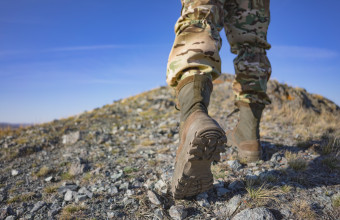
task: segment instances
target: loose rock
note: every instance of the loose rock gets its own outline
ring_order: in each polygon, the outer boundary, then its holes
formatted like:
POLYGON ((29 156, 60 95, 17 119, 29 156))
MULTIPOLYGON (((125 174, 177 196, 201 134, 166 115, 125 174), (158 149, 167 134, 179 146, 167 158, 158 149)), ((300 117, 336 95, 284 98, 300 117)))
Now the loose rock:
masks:
POLYGON ((242 211, 233 217, 232 220, 275 220, 275 218, 273 214, 267 209, 262 207, 258 208, 250 209, 246 209, 242 211))
POLYGON ((183 205, 178 205, 176 206, 171 206, 170 211, 169 209, 169 214, 172 218, 176 220, 180 220, 184 219, 187 215, 187 211, 185 209, 183 205))

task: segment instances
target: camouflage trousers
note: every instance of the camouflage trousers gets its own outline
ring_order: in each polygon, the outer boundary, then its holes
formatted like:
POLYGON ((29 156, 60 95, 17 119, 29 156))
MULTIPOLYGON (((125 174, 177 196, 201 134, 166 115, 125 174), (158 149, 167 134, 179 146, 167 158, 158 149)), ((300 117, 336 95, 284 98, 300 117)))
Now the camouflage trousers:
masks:
POLYGON ((233 89, 236 101, 243 101, 249 103, 255 103, 270 104, 270 99, 266 93, 267 87, 267 83, 271 74, 271 66, 265 51, 271 47, 267 40, 267 31, 270 20, 269 4, 269 0, 181 0, 182 4, 182 8, 181 15, 175 26, 175 30, 176 38, 169 56, 167 68, 167 83, 171 86, 175 87, 179 81, 189 76, 196 74, 207 74, 213 80, 217 78, 221 73, 221 61, 219 53, 222 43, 219 33, 224 27, 229 44, 231 48, 231 52, 238 56, 233 60, 236 75, 233 84, 233 89))

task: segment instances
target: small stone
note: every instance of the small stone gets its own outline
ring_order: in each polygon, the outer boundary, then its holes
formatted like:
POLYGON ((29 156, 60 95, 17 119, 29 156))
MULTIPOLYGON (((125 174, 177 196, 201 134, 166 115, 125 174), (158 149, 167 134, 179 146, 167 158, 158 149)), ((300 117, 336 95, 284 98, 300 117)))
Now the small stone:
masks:
POLYGON ((51 176, 44 179, 46 180, 44 181, 48 182, 52 181, 53 177, 54 176, 51 176))
POLYGON ((12 170, 11 171, 11 175, 13 176, 17 176, 19 173, 19 171, 14 169, 12 170))
POLYGON ((152 219, 157 220, 163 220, 164 218, 164 216, 162 210, 158 209, 157 208, 154 212, 154 218, 152 219))
POLYGON ((234 191, 237 190, 244 188, 244 186, 243 182, 239 181, 236 180, 236 181, 231 182, 228 186, 229 189, 234 191))
POLYGON ((79 194, 83 194, 87 196, 88 198, 92 198, 93 197, 93 193, 88 190, 84 187, 83 187, 79 189, 78 192, 79 194))
POLYGON ((262 207, 257 207, 259 208, 250 209, 246 209, 242 211, 233 217, 232 220, 243 220, 247 219, 258 220, 275 220, 275 218, 273 214, 266 208, 262 207))
POLYGON ((117 187, 113 186, 113 187, 108 189, 108 193, 112 194, 113 195, 117 194, 118 192, 118 191, 117 187))
POLYGON ((164 193, 165 195, 167 192, 167 185, 163 180, 159 180, 155 185, 155 189, 159 191, 160 192, 164 193))
POLYGON ((170 182, 173 175, 173 169, 168 169, 170 170, 166 170, 163 174, 162 172, 161 178, 165 183, 169 183, 170 182))
POLYGON ((107 212, 107 217, 110 219, 114 218, 115 216, 116 218, 116 213, 114 212, 107 212))
POLYGON ((65 195, 64 198, 65 201, 71 201, 73 197, 73 191, 69 190, 68 190, 65 195))
POLYGON ((75 163, 71 164, 69 171, 69 174, 74 176, 82 174, 88 170, 88 165, 86 164, 78 163, 75 163))
POLYGON ((74 184, 69 184, 65 183, 65 185, 58 188, 58 192, 61 196, 62 195, 69 190, 74 191, 76 191, 78 188, 78 186, 74 184))
POLYGON ((196 196, 196 199, 199 205, 203 207, 210 207, 210 204, 208 200, 208 194, 207 192, 203 192, 196 196))
POLYGON ((149 199, 151 202, 152 203, 156 205, 160 205, 161 203, 161 201, 159 199, 157 194, 150 190, 148 190, 147 194, 149 199))
POLYGON ((5 220, 15 220, 15 216, 11 215, 12 216, 7 216, 5 220))
POLYGON ((230 192, 231 192, 231 191, 225 188, 217 188, 216 190, 218 198, 219 197, 221 197, 225 195, 230 192))
POLYGON ((77 194, 75 197, 75 201, 76 203, 84 201, 88 198, 88 196, 84 194, 77 194))
POLYGON ((237 209, 240 205, 241 201, 241 195, 236 195, 230 199, 226 206, 226 214, 227 216, 231 216, 237 209))
POLYGON ((75 144, 81 137, 79 136, 81 136, 79 131, 78 131, 65 135, 62 136, 62 143, 65 145, 70 145, 75 144))
POLYGON ((281 209, 280 212, 286 219, 289 219, 290 218, 292 213, 291 212, 290 210, 286 209, 281 209))
POLYGON ((129 183, 127 182, 124 183, 119 186, 120 191, 121 190, 127 190, 129 187, 129 183))
POLYGON ((132 190, 127 190, 126 193, 127 196, 131 196, 135 194, 136 193, 132 190))
POLYGON ((116 181, 123 176, 123 172, 121 169, 119 172, 110 176, 111 179, 115 182, 116 181))
POLYGON ((57 200, 55 201, 54 201, 50 208, 50 212, 49 210, 48 215, 50 217, 52 217, 58 213, 61 209, 61 207, 59 205, 57 200))
POLYGON ((178 205, 176 206, 171 206, 171 208, 169 210, 169 214, 172 218, 176 220, 180 220, 184 219, 187 215, 187 211, 185 209, 183 205, 178 205))
POLYGON ((36 203, 31 211, 30 210, 31 214, 32 214, 36 212, 44 206, 47 204, 43 201, 40 201, 36 203))
POLYGON ((228 161, 227 162, 227 163, 233 171, 237 171, 241 169, 242 167, 242 166, 238 160, 230 160, 228 161))

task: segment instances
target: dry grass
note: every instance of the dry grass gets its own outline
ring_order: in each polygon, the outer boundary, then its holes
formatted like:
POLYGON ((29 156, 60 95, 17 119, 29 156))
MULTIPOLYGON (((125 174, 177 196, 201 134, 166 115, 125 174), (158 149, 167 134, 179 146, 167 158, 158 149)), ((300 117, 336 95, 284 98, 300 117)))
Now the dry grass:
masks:
POLYGON ((279 201, 278 198, 275 197, 280 194, 280 191, 274 188, 269 188, 264 184, 263 184, 260 186, 251 185, 254 183, 251 183, 247 182, 246 191, 248 192, 248 196, 252 203, 254 203, 255 206, 261 206, 266 204, 267 202, 272 201, 279 201))
POLYGON ((303 200, 298 200, 300 201, 295 201, 293 202, 291 211, 293 212, 297 219, 302 220, 309 219, 307 220, 312 220, 317 219, 317 215, 316 214, 312 209, 310 205, 305 201, 303 200))
POLYGON ((330 135, 326 137, 326 139, 325 143, 321 145, 321 152, 324 156, 325 155, 333 154, 334 156, 339 155, 340 155, 340 138, 330 135))
POLYGON ((60 186, 57 184, 53 185, 51 185, 44 188, 43 191, 47 194, 52 194, 56 192, 57 192, 57 190, 60 186))
POLYGON ((280 109, 277 105, 273 105, 273 107, 270 114, 268 114, 263 117, 263 121, 279 122, 286 125, 293 125, 294 133, 301 135, 302 139, 306 140, 311 137, 321 136, 325 131, 329 130, 333 130, 336 135, 340 135, 340 131, 339 127, 340 121, 340 114, 338 113, 322 112, 319 114, 310 109, 300 108, 293 109, 287 105, 283 105, 280 109))
POLYGON ((322 160, 321 163, 331 169, 331 170, 340 169, 340 161, 337 157, 331 156, 332 157, 328 157, 322 160))
POLYGON ((292 192, 290 191, 294 188, 292 186, 286 185, 282 185, 284 186, 280 186, 282 187, 280 188, 283 193, 287 193, 292 192))
POLYGON ((34 175, 39 178, 42 177, 44 177, 51 173, 52 170, 46 166, 42 166, 44 167, 41 167, 39 171, 36 173, 34 175))
POLYGON ((286 151, 285 154, 285 156, 288 161, 289 166, 296 171, 302 171, 306 170, 306 169, 308 165, 307 161, 302 158, 298 157, 298 155, 289 151, 286 151))
POLYGON ((332 204, 334 208, 339 208, 340 206, 340 195, 335 196, 332 200, 332 204))
POLYGON ((64 180, 72 180, 74 177, 75 176, 71 174, 67 172, 68 173, 64 173, 61 175, 61 179, 64 180))
POLYGON ((87 209, 86 208, 86 207, 82 205, 75 205, 71 204, 66 206, 62 209, 60 216, 60 219, 64 220, 73 219, 81 219, 82 214, 81 212, 87 209))
POLYGON ((15 196, 7 200, 8 205, 9 204, 19 202, 26 202, 32 200, 34 198, 35 194, 34 192, 30 192, 28 193, 27 193, 20 195, 15 196))
POLYGON ((212 165, 211 168, 212 173, 215 179, 223 178, 226 177, 226 165, 220 164, 215 164, 217 165, 212 165))

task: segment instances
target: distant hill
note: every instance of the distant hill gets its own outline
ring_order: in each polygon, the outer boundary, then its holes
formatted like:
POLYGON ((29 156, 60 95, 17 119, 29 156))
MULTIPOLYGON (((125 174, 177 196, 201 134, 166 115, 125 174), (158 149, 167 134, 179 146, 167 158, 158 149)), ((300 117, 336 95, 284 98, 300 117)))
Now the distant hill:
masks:
POLYGON ((8 123, 0 122, 0 128, 9 128, 16 129, 22 127, 27 127, 33 125, 31 124, 23 123, 25 124, 12 123, 8 123))

